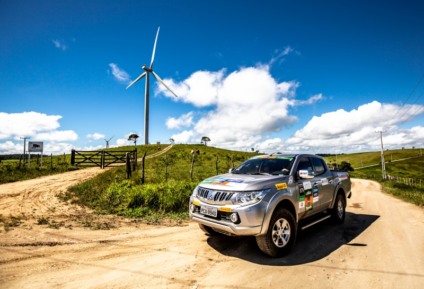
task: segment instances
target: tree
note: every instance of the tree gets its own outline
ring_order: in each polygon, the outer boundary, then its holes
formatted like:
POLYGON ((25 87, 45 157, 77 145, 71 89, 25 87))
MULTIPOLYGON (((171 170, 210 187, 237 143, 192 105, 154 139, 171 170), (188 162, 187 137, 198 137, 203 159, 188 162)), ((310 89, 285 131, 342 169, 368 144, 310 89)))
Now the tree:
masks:
POLYGON ((340 167, 339 165, 339 170, 346 171, 354 171, 354 169, 349 162, 343 161, 342 160, 340 167))
POLYGON ((205 136, 204 135, 201 139, 201 143, 203 144, 203 142, 205 146, 207 146, 207 142, 210 142, 211 141, 209 137, 205 136))
POLYGON ((129 141, 134 141, 135 146, 136 145, 137 139, 140 137, 136 134, 130 134, 128 138, 129 141))

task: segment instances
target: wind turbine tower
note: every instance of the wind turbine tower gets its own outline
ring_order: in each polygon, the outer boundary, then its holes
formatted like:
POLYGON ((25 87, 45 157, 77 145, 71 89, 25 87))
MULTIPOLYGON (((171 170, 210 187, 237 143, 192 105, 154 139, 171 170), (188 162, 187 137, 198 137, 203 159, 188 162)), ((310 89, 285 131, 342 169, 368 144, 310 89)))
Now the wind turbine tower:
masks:
POLYGON ((149 137, 148 139, 149 133, 149 95, 150 87, 149 89, 150 76, 150 72, 154 78, 176 97, 178 97, 163 81, 159 76, 153 69, 153 65, 155 56, 155 53, 160 27, 158 27, 155 40, 151 59, 150 66, 143 65, 142 68, 145 71, 140 75, 127 86, 127 89, 133 85, 144 77, 145 77, 145 105, 144 118, 145 116, 144 123, 144 135, 145 145, 149 144, 149 137))
POLYGON ((104 139, 106 143, 106 148, 109 148, 109 144, 110 140, 115 136, 112 136, 112 137, 107 140, 108 139, 104 139))

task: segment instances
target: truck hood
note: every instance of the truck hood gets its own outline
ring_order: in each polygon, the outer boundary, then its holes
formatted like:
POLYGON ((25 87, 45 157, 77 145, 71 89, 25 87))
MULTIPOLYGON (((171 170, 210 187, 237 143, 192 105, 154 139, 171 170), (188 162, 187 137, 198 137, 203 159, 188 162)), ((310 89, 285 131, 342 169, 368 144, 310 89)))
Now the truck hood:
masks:
POLYGON ((288 177, 280 175, 279 176, 269 175, 257 175, 235 174, 228 173, 228 174, 219 175, 206 179, 199 184, 199 186, 204 188, 216 190, 228 190, 241 191, 260 190, 269 187, 278 183, 286 181, 288 177))

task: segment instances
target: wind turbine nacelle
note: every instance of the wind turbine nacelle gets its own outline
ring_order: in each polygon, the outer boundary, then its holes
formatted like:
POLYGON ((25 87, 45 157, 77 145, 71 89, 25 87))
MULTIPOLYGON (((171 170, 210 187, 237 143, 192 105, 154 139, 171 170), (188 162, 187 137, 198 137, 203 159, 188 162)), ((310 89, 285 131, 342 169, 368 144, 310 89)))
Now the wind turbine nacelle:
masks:
POLYGON ((143 65, 142 68, 144 70, 150 72, 153 70, 145 65, 143 65))

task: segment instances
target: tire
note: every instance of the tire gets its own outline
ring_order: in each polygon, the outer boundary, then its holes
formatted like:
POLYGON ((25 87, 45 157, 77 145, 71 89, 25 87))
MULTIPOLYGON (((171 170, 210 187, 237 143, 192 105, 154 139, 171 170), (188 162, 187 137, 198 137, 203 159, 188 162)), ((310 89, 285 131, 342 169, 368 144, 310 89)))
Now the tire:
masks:
POLYGON ((292 249, 295 243, 296 238, 297 234, 297 225, 293 216, 288 210, 284 208, 279 209, 275 210, 271 218, 268 230, 266 234, 262 235, 256 237, 257 244, 261 251, 268 255, 272 257, 281 257, 287 255, 292 249))
POLYGON ((345 219, 346 213, 346 201, 342 194, 338 194, 331 213, 334 221, 337 224, 343 224, 345 219))
POLYGON ((203 225, 204 224, 198 224, 201 230, 205 232, 206 234, 211 236, 218 235, 219 233, 213 230, 211 227, 203 225))

